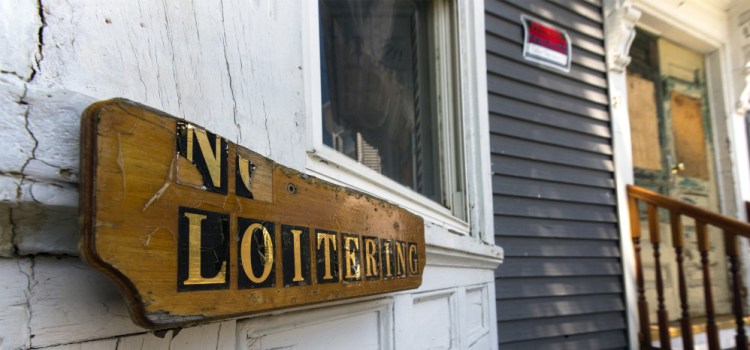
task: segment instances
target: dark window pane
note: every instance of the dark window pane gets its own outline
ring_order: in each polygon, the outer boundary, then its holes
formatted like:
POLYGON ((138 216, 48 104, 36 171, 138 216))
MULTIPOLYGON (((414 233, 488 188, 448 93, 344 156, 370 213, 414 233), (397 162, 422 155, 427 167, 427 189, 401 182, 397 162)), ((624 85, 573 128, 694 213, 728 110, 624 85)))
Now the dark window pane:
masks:
POLYGON ((429 72, 433 71, 428 55, 429 46, 428 17, 430 4, 426 1, 389 0, 364 1, 320 0, 323 139, 325 144, 372 169, 441 203, 442 199, 437 141, 437 123, 431 98, 433 82, 429 72))

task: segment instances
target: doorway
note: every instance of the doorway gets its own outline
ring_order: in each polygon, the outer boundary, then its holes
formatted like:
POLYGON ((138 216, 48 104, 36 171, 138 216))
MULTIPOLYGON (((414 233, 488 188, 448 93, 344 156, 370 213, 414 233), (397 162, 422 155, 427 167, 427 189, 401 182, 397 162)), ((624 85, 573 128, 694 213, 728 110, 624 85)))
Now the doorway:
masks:
MULTIPOLYGON (((628 68, 627 78, 635 185, 716 212, 720 212, 711 120, 708 105, 704 55, 667 40, 639 31, 631 49, 632 62, 628 68)), ((669 212, 660 212, 661 244, 661 264, 664 281, 665 302, 671 321, 680 317, 677 269, 669 226, 669 212)), ((691 316, 705 315, 700 258, 698 254, 694 222, 683 221, 686 242, 685 267, 691 316)), ((720 232, 708 232, 713 239, 710 252, 712 281, 717 314, 730 313, 730 297, 720 232)), ((644 273, 648 300, 656 300, 654 260, 650 245, 644 237, 643 252, 644 273)), ((644 209, 641 218, 642 232, 649 232, 644 209)), ((652 312, 651 319, 656 321, 655 312, 657 306, 655 302, 650 305, 652 312)))

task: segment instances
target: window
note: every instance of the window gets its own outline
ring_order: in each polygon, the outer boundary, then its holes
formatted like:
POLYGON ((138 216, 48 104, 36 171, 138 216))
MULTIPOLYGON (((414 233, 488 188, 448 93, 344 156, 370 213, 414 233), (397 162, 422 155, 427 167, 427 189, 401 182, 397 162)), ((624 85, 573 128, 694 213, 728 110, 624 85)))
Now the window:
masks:
POLYGON ((304 32, 301 37, 304 55, 302 71, 306 105, 307 155, 304 170, 314 176, 373 195, 412 211, 425 219, 427 236, 432 244, 456 247, 482 255, 494 241, 488 107, 486 77, 484 2, 471 0, 319 0, 302 2, 304 32))
POLYGON ((413 190, 450 210, 453 215, 463 218, 465 214, 465 199, 462 154, 461 130, 457 105, 455 22, 451 3, 442 0, 319 0, 321 119, 321 134, 323 144, 400 184, 413 190))

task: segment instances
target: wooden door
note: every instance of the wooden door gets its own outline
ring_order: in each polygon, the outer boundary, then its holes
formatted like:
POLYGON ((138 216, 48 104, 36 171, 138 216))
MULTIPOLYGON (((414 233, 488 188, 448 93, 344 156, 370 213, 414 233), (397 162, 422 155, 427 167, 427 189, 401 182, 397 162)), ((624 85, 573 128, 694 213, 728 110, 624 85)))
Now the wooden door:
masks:
MULTIPOLYGON (((719 213, 718 199, 709 113, 707 104, 703 55, 668 41, 639 33, 632 51, 634 61, 628 72, 628 95, 633 151, 635 183, 640 186, 719 213)), ((679 317, 679 303, 675 257, 669 232, 669 217, 667 212, 660 212, 661 234, 662 271, 665 281, 665 301, 671 320, 679 317)), ((695 246, 695 227, 693 222, 683 222, 688 246, 685 261, 691 311, 693 315, 703 315, 702 278, 700 271, 700 262, 695 246)), ((715 302, 719 313, 729 310, 729 297, 726 278, 726 269, 719 232, 712 232, 712 276, 716 276, 714 283, 715 302)), ((656 297, 654 278, 655 270, 651 246, 648 242, 644 246, 644 265, 649 299, 655 301, 656 297)), ((645 233, 647 228, 644 214, 641 221, 645 233)), ((656 307, 654 301, 651 306, 653 311, 656 307)))

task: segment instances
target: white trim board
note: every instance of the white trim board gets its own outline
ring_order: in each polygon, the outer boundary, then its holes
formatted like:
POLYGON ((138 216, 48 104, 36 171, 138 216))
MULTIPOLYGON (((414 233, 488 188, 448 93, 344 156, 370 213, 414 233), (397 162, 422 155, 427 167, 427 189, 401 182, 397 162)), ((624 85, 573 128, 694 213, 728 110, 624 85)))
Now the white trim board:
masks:
POLYGON ((634 36, 634 25, 641 14, 626 1, 609 0, 604 2, 605 24, 605 46, 608 65, 607 75, 610 98, 610 115, 612 134, 614 177, 616 189, 618 221, 620 233, 620 246, 622 259, 624 294, 626 305, 626 318, 628 326, 628 338, 630 349, 637 349, 639 344, 638 329, 637 293, 635 283, 635 262, 633 254, 633 246, 630 237, 630 221, 625 186, 634 182, 631 138, 627 94, 626 67, 630 60, 629 56, 623 57, 628 52, 634 36))
POLYGON ((662 1, 634 0, 635 7, 642 11, 642 16, 637 25, 645 30, 657 35, 682 44, 686 47, 704 53, 711 52, 720 46, 728 37, 727 16, 725 11, 719 7, 714 6, 712 2, 704 1, 689 1, 667 0, 662 1))

